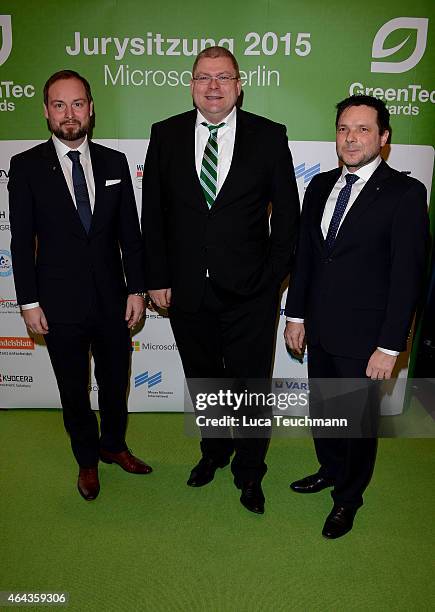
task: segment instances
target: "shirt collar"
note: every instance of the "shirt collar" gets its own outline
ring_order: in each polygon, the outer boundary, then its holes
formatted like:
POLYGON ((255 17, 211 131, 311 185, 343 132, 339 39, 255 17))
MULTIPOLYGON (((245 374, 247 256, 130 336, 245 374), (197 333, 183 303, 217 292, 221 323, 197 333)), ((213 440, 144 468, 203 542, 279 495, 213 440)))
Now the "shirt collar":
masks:
MULTIPOLYGON (((366 183, 370 178, 381 162, 383 160, 379 154, 373 161, 363 166, 354 173, 361 179, 366 183)), ((349 174, 349 171, 346 166, 343 166, 342 171, 341 177, 341 181, 344 181, 347 174, 349 174)))
MULTIPOLYGON (((224 122, 226 125, 224 126, 235 130, 236 124, 236 106, 231 111, 220 123, 224 122)), ((204 122, 209 123, 199 110, 197 110, 197 115, 196 122, 195 126, 196 128, 204 122)))
POLYGON ((86 159, 90 160, 89 142, 88 141, 87 136, 85 136, 85 140, 83 142, 78 148, 74 149, 70 148, 52 133, 52 139, 59 159, 61 159, 67 155, 69 151, 74 150, 79 151, 81 155, 85 157, 86 159))

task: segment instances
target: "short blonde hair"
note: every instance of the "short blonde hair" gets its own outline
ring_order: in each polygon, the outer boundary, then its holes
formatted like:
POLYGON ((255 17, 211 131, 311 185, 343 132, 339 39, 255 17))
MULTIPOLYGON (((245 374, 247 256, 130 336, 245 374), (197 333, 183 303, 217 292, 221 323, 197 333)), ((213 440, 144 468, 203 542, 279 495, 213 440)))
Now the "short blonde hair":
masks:
POLYGON ((197 56, 194 62, 192 70, 192 75, 195 76, 196 71, 198 63, 202 58, 215 58, 226 57, 230 59, 233 65, 237 78, 240 78, 240 74, 239 67, 238 63, 235 57, 227 48, 220 46, 213 46, 211 47, 207 47, 200 52, 197 56))

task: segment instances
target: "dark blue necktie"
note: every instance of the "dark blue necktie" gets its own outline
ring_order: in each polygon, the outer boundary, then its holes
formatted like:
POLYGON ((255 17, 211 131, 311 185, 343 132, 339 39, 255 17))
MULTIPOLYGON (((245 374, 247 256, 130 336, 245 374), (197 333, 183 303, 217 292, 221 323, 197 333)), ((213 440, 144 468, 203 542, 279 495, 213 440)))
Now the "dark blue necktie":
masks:
POLYGON ((330 223, 325 241, 326 245, 329 250, 332 249, 340 224, 342 218, 348 204, 351 192, 352 186, 359 178, 357 175, 348 173, 345 177, 346 184, 339 192, 333 215, 330 223))
POLYGON ((80 151, 69 151, 67 154, 72 162, 72 177, 77 209, 82 224, 87 233, 89 233, 92 219, 92 214, 87 186, 83 168, 80 162, 80 151))

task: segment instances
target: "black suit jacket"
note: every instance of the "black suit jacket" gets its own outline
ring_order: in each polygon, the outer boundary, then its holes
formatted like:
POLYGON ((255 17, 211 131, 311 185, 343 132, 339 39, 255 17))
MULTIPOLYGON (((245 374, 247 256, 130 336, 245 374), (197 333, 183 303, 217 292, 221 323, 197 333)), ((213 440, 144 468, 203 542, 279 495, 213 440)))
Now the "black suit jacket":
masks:
POLYGON ((46 142, 13 157, 10 164, 9 189, 10 218, 12 237, 11 246, 14 276, 18 304, 39 302, 48 320, 69 323, 81 321, 87 316, 95 293, 104 314, 117 316, 125 310, 127 293, 143 292, 143 257, 139 223, 127 160, 124 154, 89 141, 90 152, 95 184, 95 203, 90 233, 86 234, 71 196, 51 138, 46 142), (107 186, 105 181, 121 179, 119 183, 107 186))
POLYGON ((398 351, 404 350, 412 318, 420 292, 424 274, 428 236, 428 222, 426 190, 422 183, 391 168, 382 161, 357 198, 341 224, 332 252, 327 253, 320 226, 326 201, 341 172, 339 168, 315 176, 309 184, 304 199, 300 237, 294 272, 290 285, 285 311, 287 316, 305 319, 307 343, 322 345, 331 354, 356 358, 368 358, 377 346, 398 351))
POLYGON ((207 269, 213 282, 235 298, 252 296, 272 286, 276 288, 288 273, 296 239, 299 214, 299 199, 285 127, 262 117, 238 110, 234 150, 230 170, 213 206, 209 210, 195 169, 195 135, 196 109, 166 120, 152 126, 150 143, 145 162, 143 181, 142 230, 144 237, 147 287, 151 289, 172 288, 173 303, 188 311, 195 311, 200 305, 207 269), (268 204, 273 203, 269 234, 268 204))

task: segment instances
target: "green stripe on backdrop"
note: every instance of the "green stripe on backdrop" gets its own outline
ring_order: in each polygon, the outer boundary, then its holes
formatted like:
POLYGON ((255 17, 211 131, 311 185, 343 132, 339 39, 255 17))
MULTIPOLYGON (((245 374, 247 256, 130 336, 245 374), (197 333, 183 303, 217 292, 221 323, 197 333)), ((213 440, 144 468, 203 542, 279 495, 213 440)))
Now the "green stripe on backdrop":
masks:
POLYGON ((69 3, 52 0, 36 3, 32 0, 2 0, 1 13, 11 16, 11 23, 3 22, 3 48, 0 57, 1 96, 0 131, 2 139, 40 139, 47 134, 40 119, 42 87, 48 75, 60 69, 69 68, 82 72, 92 84, 96 109, 95 138, 148 138, 152 122, 191 108, 189 78, 194 56, 204 44, 221 43, 231 48, 239 60, 245 89, 244 108, 287 124, 290 140, 334 140, 333 117, 335 103, 346 95, 368 90, 386 99, 393 115, 394 143, 433 144, 433 71, 434 49, 432 28, 426 29, 435 14, 434 3, 427 0, 368 0, 362 4, 342 4, 341 0, 301 2, 282 0, 255 0, 248 5, 221 0, 217 11, 215 1, 168 0, 164 3, 104 0, 92 2, 77 0, 72 11, 69 3), (390 66, 379 72, 373 63, 381 59, 390 66), (7 33, 12 33, 12 46, 8 55, 7 33))

